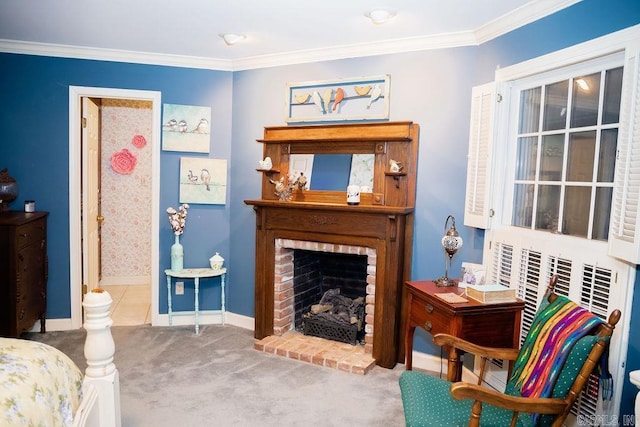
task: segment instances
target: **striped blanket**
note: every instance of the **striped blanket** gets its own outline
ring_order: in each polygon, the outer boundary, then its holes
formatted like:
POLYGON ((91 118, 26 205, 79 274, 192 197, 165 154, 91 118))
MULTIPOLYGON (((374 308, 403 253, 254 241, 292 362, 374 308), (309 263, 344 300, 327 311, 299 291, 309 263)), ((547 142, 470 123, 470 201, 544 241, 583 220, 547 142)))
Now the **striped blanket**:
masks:
MULTIPOLYGON (((575 342, 604 321, 565 297, 559 296, 556 300, 540 308, 533 322, 515 363, 511 380, 520 390, 522 396, 529 397, 550 397, 554 386, 569 353, 575 342)), ((534 421, 538 418, 534 413, 534 421)))

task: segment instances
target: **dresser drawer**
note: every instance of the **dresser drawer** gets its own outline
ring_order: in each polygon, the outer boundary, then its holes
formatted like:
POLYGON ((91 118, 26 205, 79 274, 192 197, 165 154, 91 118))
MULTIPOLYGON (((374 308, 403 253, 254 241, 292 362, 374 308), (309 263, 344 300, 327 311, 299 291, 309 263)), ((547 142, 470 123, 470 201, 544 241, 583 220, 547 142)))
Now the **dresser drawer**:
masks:
POLYGON ((45 240, 45 225, 44 221, 34 221, 29 223, 18 226, 15 231, 16 235, 17 245, 18 248, 21 248, 33 243, 39 244, 45 240))
POLYGON ((450 317, 442 309, 419 297, 414 295, 411 302, 410 312, 411 314, 411 322, 424 329, 428 332, 433 335, 440 333, 448 333, 449 329, 450 317))

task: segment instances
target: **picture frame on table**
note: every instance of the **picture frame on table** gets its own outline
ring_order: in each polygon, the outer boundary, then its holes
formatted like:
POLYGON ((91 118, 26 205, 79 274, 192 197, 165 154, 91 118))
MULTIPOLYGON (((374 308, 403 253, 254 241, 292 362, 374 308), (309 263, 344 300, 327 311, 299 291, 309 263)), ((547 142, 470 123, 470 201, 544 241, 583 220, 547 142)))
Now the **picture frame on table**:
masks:
POLYGON ((462 262, 460 280, 458 286, 461 287, 465 287, 469 284, 474 285, 484 285, 486 282, 486 267, 481 264, 466 262, 462 262))

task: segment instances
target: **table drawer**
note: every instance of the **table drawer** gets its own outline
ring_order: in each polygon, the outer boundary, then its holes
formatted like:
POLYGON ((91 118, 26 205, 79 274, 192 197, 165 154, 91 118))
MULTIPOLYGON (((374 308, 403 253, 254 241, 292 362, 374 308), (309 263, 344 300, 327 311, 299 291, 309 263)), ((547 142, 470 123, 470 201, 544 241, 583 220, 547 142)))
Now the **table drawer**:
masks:
POLYGON ((431 334, 434 335, 438 333, 449 332, 449 317, 443 310, 427 301, 414 295, 412 299, 410 310, 411 316, 411 322, 424 329, 431 334))

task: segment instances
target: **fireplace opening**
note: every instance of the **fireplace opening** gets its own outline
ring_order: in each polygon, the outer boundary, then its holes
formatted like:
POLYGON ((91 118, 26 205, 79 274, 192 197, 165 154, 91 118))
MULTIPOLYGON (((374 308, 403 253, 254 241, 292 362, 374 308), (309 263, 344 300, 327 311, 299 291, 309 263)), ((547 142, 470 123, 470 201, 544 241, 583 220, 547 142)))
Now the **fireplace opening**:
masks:
POLYGON ((310 251, 294 249, 294 276, 293 280, 294 302, 294 328, 304 334, 352 344, 364 343, 365 327, 365 310, 368 260, 366 255, 310 251))

